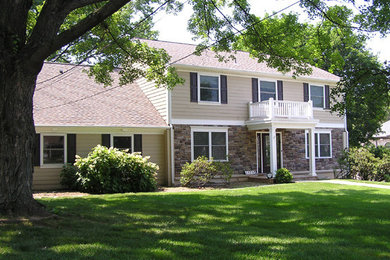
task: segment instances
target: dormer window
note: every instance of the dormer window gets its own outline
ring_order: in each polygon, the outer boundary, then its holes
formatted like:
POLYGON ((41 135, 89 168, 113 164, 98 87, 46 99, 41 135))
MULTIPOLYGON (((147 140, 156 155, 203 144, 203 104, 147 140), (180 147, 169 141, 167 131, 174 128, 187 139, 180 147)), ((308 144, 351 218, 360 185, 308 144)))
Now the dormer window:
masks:
POLYGON ((220 81, 218 76, 199 75, 199 101, 203 102, 220 102, 220 81))

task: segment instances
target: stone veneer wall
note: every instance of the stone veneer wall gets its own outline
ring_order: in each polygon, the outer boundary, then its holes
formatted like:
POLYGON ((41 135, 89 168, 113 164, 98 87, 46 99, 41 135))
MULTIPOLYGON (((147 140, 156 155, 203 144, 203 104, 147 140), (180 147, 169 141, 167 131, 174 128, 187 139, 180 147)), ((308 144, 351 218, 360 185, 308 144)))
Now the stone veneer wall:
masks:
MULTIPOLYGON (((292 171, 309 171, 309 159, 306 159, 305 154, 305 130, 288 130, 282 130, 283 160, 283 167, 284 167, 292 171)), ((331 129, 332 147, 332 158, 316 159, 316 170, 330 170, 337 169, 338 167, 337 159, 340 155, 343 149, 343 129, 331 129)))
MULTIPOLYGON (((219 126, 222 127, 228 127, 228 147, 229 159, 236 174, 243 174, 245 170, 257 170, 256 149, 256 131, 248 131, 247 126, 219 126)), ((277 132, 282 132, 283 162, 283 166, 291 171, 309 171, 309 160, 305 156, 305 139, 304 130, 277 129, 277 132)), ((174 125, 174 145, 175 167, 175 175, 178 177, 182 167, 186 162, 191 162, 191 126, 187 125, 174 125)), ((332 158, 322 159, 316 159, 316 170, 332 170, 338 167, 337 162, 337 158, 343 149, 343 129, 332 129, 331 135, 332 139, 332 158)))
MULTIPOLYGON (((228 127, 228 148, 229 160, 236 174, 244 174, 244 170, 256 170, 257 165, 256 158, 256 135, 255 131, 248 131, 247 126, 219 126, 222 127, 228 127)), ((191 126, 187 125, 174 125, 174 144, 175 166, 175 175, 178 177, 182 167, 186 162, 191 162, 191 126)))

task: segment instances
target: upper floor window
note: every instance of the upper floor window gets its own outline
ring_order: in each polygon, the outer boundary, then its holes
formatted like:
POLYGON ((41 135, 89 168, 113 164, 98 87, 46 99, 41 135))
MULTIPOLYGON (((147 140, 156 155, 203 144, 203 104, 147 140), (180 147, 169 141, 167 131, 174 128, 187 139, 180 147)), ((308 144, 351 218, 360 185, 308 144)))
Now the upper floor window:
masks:
POLYGON ((220 102, 220 86, 219 77, 217 76, 199 75, 199 101, 214 102, 220 102))
POLYGON ((192 160, 196 159, 201 156, 204 156, 208 158, 212 158, 218 161, 226 161, 227 159, 228 148, 227 143, 227 130, 205 130, 199 129, 201 130, 194 130, 192 133, 192 160))
POLYGON ((313 103, 313 107, 322 108, 324 108, 324 102, 325 104, 324 97, 324 87, 322 86, 310 85, 310 101, 311 99, 313 103))
POLYGON ((42 140, 42 155, 41 164, 52 165, 64 164, 65 160, 65 136, 63 135, 43 135, 42 140))
POLYGON ((277 99, 277 93, 276 82, 274 81, 268 81, 260 80, 260 102, 262 101, 266 101, 272 98, 275 100, 277 99))
MULTIPOLYGON (((329 132, 317 132, 319 133, 315 133, 315 138, 314 136, 315 142, 315 157, 318 158, 331 158, 331 133, 329 132)), ((309 134, 306 130, 306 139, 305 137, 306 143, 306 158, 309 158, 309 134)))
POLYGON ((114 147, 121 150, 127 150, 131 153, 133 150, 132 136, 113 136, 112 139, 113 147, 114 147))

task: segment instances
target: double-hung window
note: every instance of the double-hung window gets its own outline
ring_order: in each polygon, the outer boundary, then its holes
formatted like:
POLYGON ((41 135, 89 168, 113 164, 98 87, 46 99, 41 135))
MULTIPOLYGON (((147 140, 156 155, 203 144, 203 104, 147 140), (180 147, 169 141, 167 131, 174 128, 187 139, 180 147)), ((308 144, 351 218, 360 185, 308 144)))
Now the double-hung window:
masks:
POLYGON ((133 151, 133 143, 132 136, 112 136, 112 141, 113 147, 122 150, 128 150, 129 154, 130 153, 133 151))
POLYGON ((65 148, 66 140, 65 135, 42 135, 41 144, 42 149, 41 156, 42 154, 41 161, 41 165, 62 165, 65 163, 66 159, 66 152, 65 154, 66 146, 65 148))
POLYGON ((324 108, 325 101, 324 100, 324 86, 322 86, 310 85, 310 101, 311 99, 313 103, 313 107, 322 108, 324 108))
POLYGON ((199 75, 199 101, 210 102, 214 102, 219 103, 220 101, 220 78, 219 76, 199 75))
MULTIPOLYGON (((332 157, 331 144, 331 133, 329 132, 316 132, 314 137, 315 141, 315 157, 318 158, 330 158, 332 157)), ((306 139, 305 137, 306 145, 306 158, 309 158, 309 134, 307 130, 306 132, 306 139)))
POLYGON ((192 132, 192 160, 194 160, 201 156, 204 156, 208 158, 212 158, 217 161, 226 161, 228 153, 227 136, 227 130, 223 129, 213 130, 207 130, 199 129, 201 130, 194 129, 192 132))
POLYGON ((272 98, 275 100, 277 99, 277 91, 276 82, 274 81, 270 81, 260 80, 259 85, 259 89, 260 99, 259 97, 260 102, 262 101, 266 101, 272 98))

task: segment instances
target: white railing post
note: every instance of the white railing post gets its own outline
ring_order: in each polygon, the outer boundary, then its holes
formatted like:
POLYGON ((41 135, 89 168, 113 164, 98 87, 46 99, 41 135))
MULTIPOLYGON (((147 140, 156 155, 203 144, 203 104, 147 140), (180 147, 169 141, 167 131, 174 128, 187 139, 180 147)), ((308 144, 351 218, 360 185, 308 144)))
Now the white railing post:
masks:
POLYGON ((308 116, 309 118, 313 118, 313 107, 312 100, 309 100, 308 103, 308 109, 307 107, 308 111, 308 116))
POLYGON ((249 118, 250 120, 253 116, 253 114, 252 110, 253 110, 252 106, 252 102, 249 102, 248 104, 248 108, 249 118))
POLYGON ((269 116, 271 120, 273 117, 273 112, 274 108, 273 110, 274 104, 274 100, 275 99, 271 98, 269 100, 269 116))

